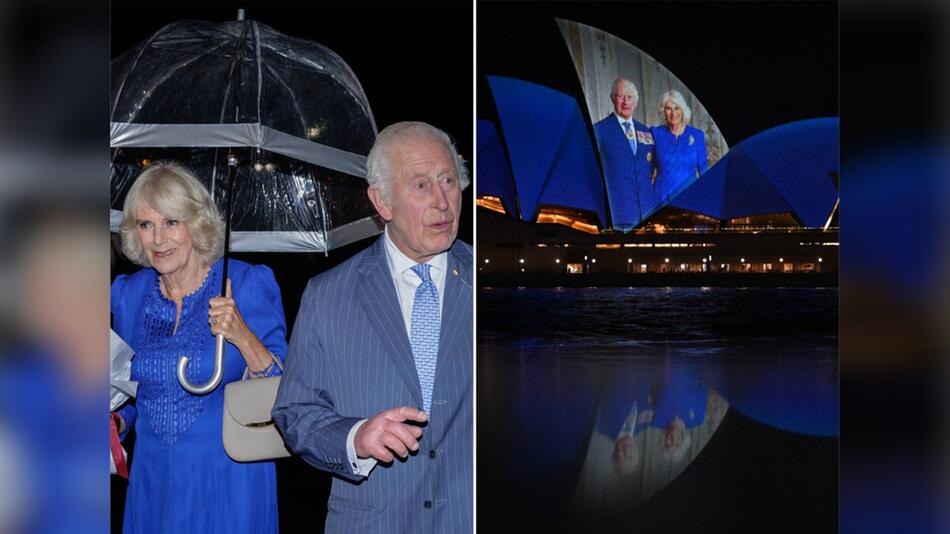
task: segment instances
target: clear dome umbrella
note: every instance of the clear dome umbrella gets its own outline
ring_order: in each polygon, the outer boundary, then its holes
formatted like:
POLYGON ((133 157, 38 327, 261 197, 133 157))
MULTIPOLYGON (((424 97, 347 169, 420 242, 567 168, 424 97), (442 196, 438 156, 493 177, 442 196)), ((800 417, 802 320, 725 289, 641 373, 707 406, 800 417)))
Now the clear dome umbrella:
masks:
MULTIPOLYGON (((221 295, 226 281, 228 251, 324 252, 379 233, 383 227, 366 195, 365 159, 378 131, 368 102, 355 74, 338 55, 318 43, 282 34, 263 24, 247 19, 239 12, 238 20, 225 22, 178 21, 162 28, 112 61, 111 130, 111 228, 118 232, 125 195, 139 173, 154 160, 175 160, 189 167, 207 187, 226 219, 227 234, 221 295)), ((186 356, 179 363, 179 379, 185 389, 198 395, 212 391, 221 382, 224 338, 218 335, 213 378, 203 385, 194 385, 195 373, 188 372, 186 356)))

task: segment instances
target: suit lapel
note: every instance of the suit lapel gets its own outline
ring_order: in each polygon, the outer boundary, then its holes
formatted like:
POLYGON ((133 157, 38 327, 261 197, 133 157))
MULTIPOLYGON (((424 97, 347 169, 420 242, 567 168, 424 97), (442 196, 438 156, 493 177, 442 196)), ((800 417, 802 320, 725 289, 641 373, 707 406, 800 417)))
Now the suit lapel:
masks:
POLYGON ((448 253, 446 280, 440 337, 439 355, 433 392, 433 410, 437 410, 435 403, 440 401, 449 403, 438 410, 446 416, 432 420, 429 433, 423 433, 423 439, 429 439, 429 443, 442 443, 448 424, 447 416, 470 405, 466 402, 465 376, 470 380, 472 367, 471 354, 466 348, 471 346, 472 314, 472 272, 470 255, 466 254, 463 245, 457 243, 448 253))
POLYGON ((454 350, 457 346, 459 337, 464 333, 463 329, 471 330, 471 313, 472 303, 471 298, 472 278, 470 264, 460 260, 458 252, 459 244, 449 250, 447 266, 445 294, 445 301, 442 313, 442 322, 440 334, 440 345, 436 381, 438 382, 439 375, 451 362, 450 358, 458 358, 458 351, 454 350))
POLYGON ((418 407, 422 407, 422 394, 410 345, 394 285, 385 255, 384 242, 385 236, 381 236, 374 244, 363 259, 358 269, 361 277, 357 293, 372 326, 379 335, 391 357, 398 372, 411 391, 418 407))

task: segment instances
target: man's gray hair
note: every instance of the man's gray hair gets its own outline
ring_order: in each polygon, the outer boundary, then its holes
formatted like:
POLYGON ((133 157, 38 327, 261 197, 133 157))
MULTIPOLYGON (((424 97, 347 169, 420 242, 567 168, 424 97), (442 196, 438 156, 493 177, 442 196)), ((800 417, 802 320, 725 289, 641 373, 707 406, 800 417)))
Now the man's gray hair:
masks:
POLYGON ((223 255, 225 225, 222 217, 204 185, 185 167, 171 162, 156 162, 147 166, 137 179, 127 194, 123 207, 123 221, 121 225, 122 252, 133 262, 145 267, 150 266, 149 258, 140 241, 136 229, 138 208, 144 204, 167 217, 179 220, 185 225, 191 237, 196 255, 204 265, 211 265, 223 255))
POLYGON ((616 87, 618 83, 628 84, 631 87, 634 98, 634 104, 638 104, 639 100, 639 94, 636 85, 631 81, 627 79, 623 78, 617 78, 611 85, 610 97, 611 101, 616 95, 616 87))
POLYGON ((457 176, 461 191, 465 190, 470 183, 465 160, 460 156, 452 139, 443 131, 433 126, 423 122, 399 122, 388 126, 380 131, 368 156, 366 165, 367 173, 366 180, 371 185, 376 185, 380 190, 384 198, 390 199, 394 176, 392 167, 394 154, 393 149, 400 143, 410 139, 423 139, 441 143, 449 152, 455 163, 457 176))

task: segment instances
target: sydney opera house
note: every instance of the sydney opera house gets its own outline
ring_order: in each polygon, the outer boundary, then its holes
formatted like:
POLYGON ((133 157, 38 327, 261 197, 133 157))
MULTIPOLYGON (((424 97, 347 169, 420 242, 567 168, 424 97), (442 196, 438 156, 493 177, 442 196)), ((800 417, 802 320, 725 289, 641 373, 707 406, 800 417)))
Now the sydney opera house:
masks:
POLYGON ((832 117, 803 120, 770 128, 729 147, 710 116, 695 97, 670 71, 631 45, 615 39, 613 63, 628 63, 627 69, 592 65, 601 58, 585 59, 585 38, 594 42, 599 30, 568 21, 558 20, 577 67, 587 101, 586 112, 574 97, 531 82, 504 77, 488 76, 498 120, 479 120, 477 127, 478 270, 483 283, 568 285, 596 277, 619 284, 710 285, 758 281, 767 285, 836 285, 838 257, 838 118, 832 117), (704 132, 709 168, 674 183, 628 183, 629 194, 617 195, 617 176, 611 176, 598 147, 593 124, 611 110, 607 94, 617 72, 640 87, 640 102, 635 118, 649 125, 663 121, 649 103, 670 87, 682 92, 693 111, 692 124, 704 132), (633 212, 633 223, 616 223, 633 212))

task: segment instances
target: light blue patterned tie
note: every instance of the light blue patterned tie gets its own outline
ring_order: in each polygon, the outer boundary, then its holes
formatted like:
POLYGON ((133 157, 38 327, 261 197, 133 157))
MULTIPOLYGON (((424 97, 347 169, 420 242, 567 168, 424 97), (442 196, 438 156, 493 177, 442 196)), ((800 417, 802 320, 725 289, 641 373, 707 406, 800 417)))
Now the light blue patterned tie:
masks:
POLYGON ((628 138, 628 141, 635 157, 637 151, 637 145, 635 133, 633 129, 632 124, 628 121, 623 121, 622 123, 624 131, 628 138))
POLYGON ((410 342, 421 387, 423 400, 423 410, 429 415, 438 354, 440 333, 439 302, 438 290, 431 277, 429 264, 416 264, 411 270, 423 281, 416 290, 412 312, 410 342))

